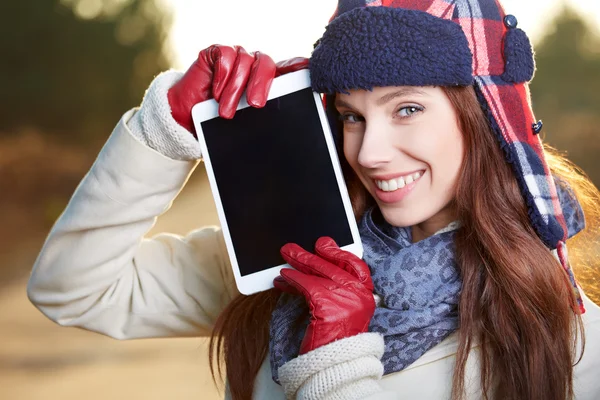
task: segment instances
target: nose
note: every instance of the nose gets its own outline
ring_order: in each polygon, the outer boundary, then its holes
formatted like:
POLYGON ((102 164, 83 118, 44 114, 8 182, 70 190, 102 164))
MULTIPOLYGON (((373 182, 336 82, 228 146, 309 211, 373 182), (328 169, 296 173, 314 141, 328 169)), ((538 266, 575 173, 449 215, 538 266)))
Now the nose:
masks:
POLYGON ((378 168, 390 162, 394 158, 393 147, 388 134, 385 130, 370 128, 368 126, 364 134, 360 150, 358 156, 358 163, 365 168, 378 168))

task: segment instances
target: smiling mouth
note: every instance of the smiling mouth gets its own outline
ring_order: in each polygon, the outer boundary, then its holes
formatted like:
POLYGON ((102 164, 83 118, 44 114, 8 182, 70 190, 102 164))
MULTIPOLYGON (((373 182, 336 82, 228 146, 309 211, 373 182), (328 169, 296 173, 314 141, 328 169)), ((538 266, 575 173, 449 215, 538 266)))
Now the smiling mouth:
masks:
POLYGON ((381 190, 385 192, 392 192, 403 188, 407 185, 412 183, 420 179, 423 174, 421 171, 419 171, 412 174, 389 180, 375 180, 376 186, 381 190))

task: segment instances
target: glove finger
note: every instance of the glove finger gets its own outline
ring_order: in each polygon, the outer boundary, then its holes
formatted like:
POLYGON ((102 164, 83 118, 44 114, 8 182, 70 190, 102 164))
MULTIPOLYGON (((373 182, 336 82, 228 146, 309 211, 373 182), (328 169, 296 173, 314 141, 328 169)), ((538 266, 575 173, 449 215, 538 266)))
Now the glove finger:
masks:
POLYGON ((308 68, 309 63, 309 59, 304 57, 298 57, 278 62, 276 65, 276 76, 280 76, 288 73, 297 71, 299 70, 308 68))
POLYGON ((317 240, 315 247, 315 252, 322 258, 343 269, 355 277, 368 289, 372 291, 374 289, 369 268, 365 262, 357 256, 350 252, 340 249, 339 247, 333 239, 329 237, 322 237, 317 240))
POLYGON ((242 47, 238 47, 237 58, 230 77, 227 82, 219 101, 219 115, 224 118, 230 119, 233 118, 241 97, 247 85, 251 70, 254 61, 254 57, 246 52, 242 47))
POLYGON ((352 275, 336 265, 320 257, 305 250, 301 247, 294 243, 290 243, 282 246, 281 253, 286 262, 294 268, 306 274, 324 278, 333 282, 340 286, 344 285, 350 282, 357 282, 357 279, 352 275))
POLYGON ((269 91, 276 73, 276 69, 274 61, 268 55, 258 52, 254 53, 255 60, 252 66, 247 86, 246 92, 248 104, 254 107, 264 107, 267 101, 269 91))
POLYGON ((290 268, 285 268, 281 270, 281 277, 285 280, 287 284, 294 288, 299 293, 304 296, 312 310, 314 306, 313 298, 325 290, 333 290, 340 287, 330 280, 301 272, 290 268))
POLYGON ((237 56, 237 49, 229 46, 216 45, 209 47, 209 51, 201 53, 201 57, 205 59, 203 65, 212 70, 212 96, 216 101, 220 101, 223 91, 227 84, 230 78, 236 62, 237 56))
POLYGON ((279 290, 293 295, 299 295, 303 296, 302 292, 301 292, 296 288, 287 282, 284 277, 280 276, 277 276, 273 281, 274 287, 279 290))

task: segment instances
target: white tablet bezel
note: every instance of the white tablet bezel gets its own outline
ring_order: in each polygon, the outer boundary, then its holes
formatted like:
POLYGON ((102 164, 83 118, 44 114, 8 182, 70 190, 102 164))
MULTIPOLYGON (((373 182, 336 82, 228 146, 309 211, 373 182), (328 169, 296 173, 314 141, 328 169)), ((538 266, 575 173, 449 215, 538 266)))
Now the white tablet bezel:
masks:
MULTIPOLYGON (((218 103, 212 99, 195 105, 191 110, 209 181, 232 267, 237 287, 240 292, 246 295, 270 289, 273 285, 273 279, 278 276, 282 268, 292 268, 286 263, 244 276, 241 275, 228 226, 211 162, 210 153, 205 140, 201 125, 203 121, 218 117, 218 103)), ((341 169, 335 145, 320 95, 313 91, 313 96, 318 112, 341 196, 346 216, 351 232, 353 243, 341 248, 362 258, 363 250, 356 222, 341 169)), ((310 79, 308 69, 283 75, 274 79, 268 96, 269 100, 310 87, 310 79)), ((244 94, 236 110, 249 107, 244 94)))

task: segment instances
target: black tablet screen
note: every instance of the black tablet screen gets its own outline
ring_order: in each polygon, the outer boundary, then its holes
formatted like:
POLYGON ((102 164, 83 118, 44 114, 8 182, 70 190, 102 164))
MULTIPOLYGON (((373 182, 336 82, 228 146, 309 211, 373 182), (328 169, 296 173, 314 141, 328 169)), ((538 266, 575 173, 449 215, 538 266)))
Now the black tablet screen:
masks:
POLYGON ((223 208, 241 275, 247 275, 284 263, 279 251, 284 244, 291 242, 295 243, 312 252, 316 241, 320 236, 331 236, 341 246, 352 244, 352 237, 340 194, 311 89, 307 88, 269 101, 264 108, 257 109, 250 107, 237 111, 233 120, 215 118, 201 123, 223 208))

